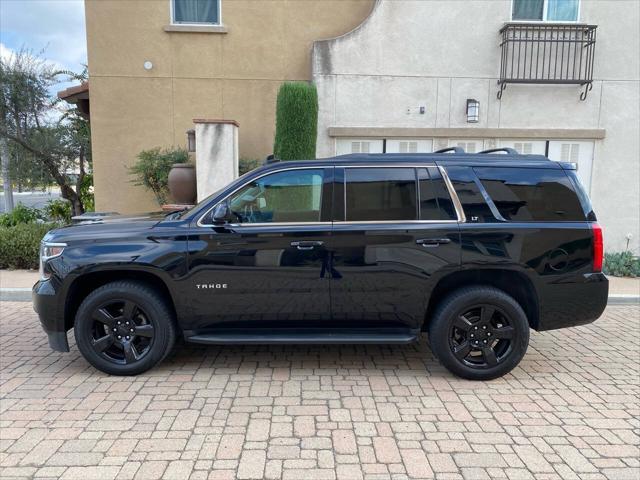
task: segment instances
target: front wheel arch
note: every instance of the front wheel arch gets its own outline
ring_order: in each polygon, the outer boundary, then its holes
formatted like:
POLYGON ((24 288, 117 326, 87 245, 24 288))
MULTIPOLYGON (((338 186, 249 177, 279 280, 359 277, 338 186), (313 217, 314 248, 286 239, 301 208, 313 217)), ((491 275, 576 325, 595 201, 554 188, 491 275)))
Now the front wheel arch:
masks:
POLYGON ((176 306, 172 294, 164 280, 158 275, 145 270, 141 270, 133 269, 129 270, 115 269, 103 269, 105 270, 94 271, 80 275, 74 279, 68 288, 66 296, 65 313, 64 311, 65 330, 69 330, 73 328, 77 312, 84 299, 92 292, 106 284, 119 281, 124 281, 129 280, 144 284, 155 290, 166 299, 166 303, 174 318, 178 318, 176 306))

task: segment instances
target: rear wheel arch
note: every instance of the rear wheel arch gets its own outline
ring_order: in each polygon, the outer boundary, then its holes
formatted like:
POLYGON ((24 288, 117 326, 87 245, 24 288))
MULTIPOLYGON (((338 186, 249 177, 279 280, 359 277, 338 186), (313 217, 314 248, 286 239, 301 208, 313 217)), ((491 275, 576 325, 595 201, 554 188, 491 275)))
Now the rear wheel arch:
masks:
POLYGON ((439 304, 452 292, 465 287, 476 286, 489 286, 499 289, 515 299, 524 311, 526 315, 531 328, 537 329, 539 324, 539 304, 537 291, 533 283, 523 271, 494 268, 487 268, 454 272, 440 279, 431 292, 422 331, 426 331, 430 321, 439 304))
POLYGON ((65 321, 65 331, 73 328, 77 311, 84 300, 92 292, 106 284, 119 281, 134 281, 148 286, 162 295, 176 320, 177 318, 177 312, 173 296, 165 281, 158 275, 145 270, 132 270, 108 269, 86 273, 75 278, 68 288, 66 296, 65 309, 64 315, 65 321))

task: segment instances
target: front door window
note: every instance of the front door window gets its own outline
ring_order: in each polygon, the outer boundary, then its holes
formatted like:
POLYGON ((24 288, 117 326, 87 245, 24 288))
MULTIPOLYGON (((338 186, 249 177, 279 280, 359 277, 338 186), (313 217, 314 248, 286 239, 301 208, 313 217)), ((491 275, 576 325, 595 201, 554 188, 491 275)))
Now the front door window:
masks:
POLYGON ((323 181, 323 169, 295 169, 266 175, 251 182, 229 198, 229 205, 233 215, 241 224, 272 223, 310 223, 319 222, 321 213, 323 181))

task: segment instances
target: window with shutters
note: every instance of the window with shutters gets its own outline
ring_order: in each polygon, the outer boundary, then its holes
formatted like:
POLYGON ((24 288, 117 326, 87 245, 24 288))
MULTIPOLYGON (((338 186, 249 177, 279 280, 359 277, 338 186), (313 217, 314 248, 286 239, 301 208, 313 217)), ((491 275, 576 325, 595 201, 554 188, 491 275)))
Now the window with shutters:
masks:
POLYGON ((357 154, 361 153, 365 154, 372 153, 383 153, 383 140, 379 139, 345 139, 341 138, 337 140, 336 147, 336 155, 353 154, 357 154))
POLYGON ((590 191, 591 183, 591 175, 594 152, 594 142, 586 140, 552 140, 548 142, 548 156, 551 160, 575 163, 578 167, 577 174, 582 184, 586 187, 587 191, 590 191))
POLYGON ((504 140, 500 141, 500 147, 507 147, 515 149, 519 154, 533 154, 544 155, 546 151, 546 141, 519 139, 506 141, 504 140))
POLYGON ((399 144, 399 149, 400 153, 417 153, 418 149, 418 143, 415 141, 400 141, 399 144))
POLYGON ((407 138, 395 139, 388 138, 385 142, 386 147, 385 149, 385 153, 405 153, 409 154, 416 153, 431 153, 433 144, 432 140, 407 138))
POLYGON ((483 149, 483 140, 459 140, 450 140, 449 143, 450 146, 456 146, 462 148, 467 153, 477 153, 483 149))

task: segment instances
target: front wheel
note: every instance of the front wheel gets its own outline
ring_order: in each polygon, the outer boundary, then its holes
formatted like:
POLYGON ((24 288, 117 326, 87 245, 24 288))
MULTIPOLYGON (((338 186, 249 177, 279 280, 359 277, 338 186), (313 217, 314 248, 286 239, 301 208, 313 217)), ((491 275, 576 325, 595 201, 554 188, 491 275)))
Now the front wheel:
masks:
POLYGON ((76 315, 74 330, 77 345, 84 358, 96 368, 106 373, 114 375, 136 375, 151 368, 162 360, 171 350, 175 342, 176 330, 172 313, 165 301, 154 289, 142 283, 129 281, 119 281, 104 285, 93 292, 84 299, 76 315))
POLYGON ((474 380, 489 380, 502 376, 516 367, 527 351, 529 339, 529 326, 526 315, 519 304, 510 296, 504 292, 492 287, 467 287, 456 291, 446 298, 438 307, 429 325, 429 338, 433 352, 443 365, 453 373, 464 378, 474 380))

